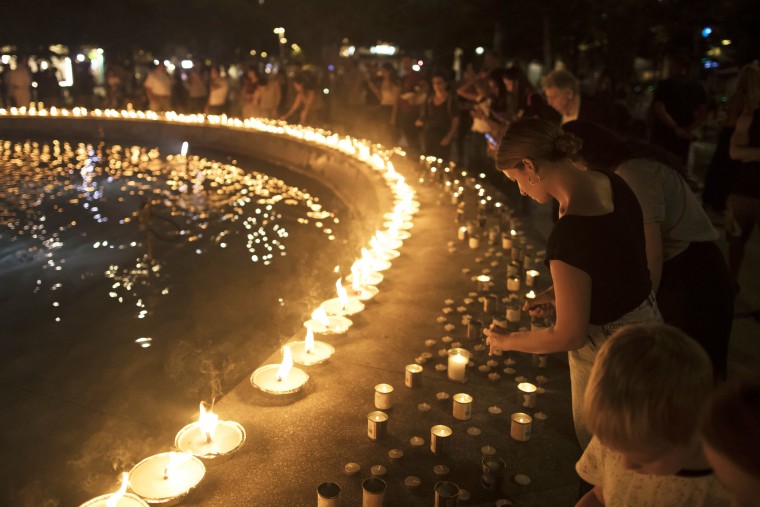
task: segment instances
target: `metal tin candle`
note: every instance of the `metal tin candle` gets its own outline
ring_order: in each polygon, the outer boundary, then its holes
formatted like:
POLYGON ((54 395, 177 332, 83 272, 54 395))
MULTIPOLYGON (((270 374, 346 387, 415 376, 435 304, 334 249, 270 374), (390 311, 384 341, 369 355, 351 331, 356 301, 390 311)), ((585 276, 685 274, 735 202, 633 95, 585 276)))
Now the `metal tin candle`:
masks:
POLYGON ((422 383, 422 375, 423 367, 419 365, 415 364, 411 364, 406 366, 405 371, 405 386, 409 388, 417 388, 421 387, 422 383))
POLYGON ((518 399, 517 401, 520 406, 527 408, 534 408, 536 403, 537 393, 537 388, 534 384, 526 382, 518 383, 518 399))
POLYGON ((525 282, 526 287, 530 287, 531 288, 535 286, 535 282, 540 273, 536 270, 532 269, 526 271, 525 282))
POLYGON ((460 420, 468 420, 471 418, 473 397, 465 393, 458 393, 453 396, 453 418, 460 420))
POLYGON ((144 459, 133 467, 129 474, 129 484, 133 492, 151 504, 177 502, 187 495, 198 485, 205 475, 205 467, 199 459, 189 454, 172 452, 164 452, 144 459))
POLYGON ((532 418, 528 414, 522 413, 514 413, 511 417, 511 423, 510 436, 517 441, 528 441, 531 436, 531 430, 532 418))
POLYGON ((430 448, 433 453, 439 456, 444 456, 448 454, 449 442, 453 432, 450 427, 443 425, 436 425, 431 428, 431 433, 430 448))
POLYGON ((229 457, 242 446, 246 438, 246 431, 239 423, 232 421, 219 420, 217 415, 210 410, 206 410, 203 402, 201 402, 199 420, 186 426, 179 431, 175 438, 175 445, 182 453, 190 453, 195 456, 208 460, 220 458, 229 457))
POLYGON ((393 401, 392 396, 394 388, 389 384, 383 383, 375 386, 375 390, 374 401, 375 407, 380 410, 387 410, 393 408, 393 401))
POLYGON ((372 440, 376 441, 382 439, 385 435, 387 431, 388 414, 381 411, 373 411, 368 414, 368 425, 367 427, 368 437, 372 440))

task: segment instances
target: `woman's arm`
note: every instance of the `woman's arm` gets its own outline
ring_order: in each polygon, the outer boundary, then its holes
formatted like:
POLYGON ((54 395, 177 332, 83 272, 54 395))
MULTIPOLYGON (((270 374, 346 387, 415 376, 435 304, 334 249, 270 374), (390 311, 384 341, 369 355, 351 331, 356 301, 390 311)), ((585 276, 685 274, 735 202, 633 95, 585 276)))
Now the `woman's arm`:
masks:
POLYGON ((746 163, 760 160, 760 147, 749 147, 749 131, 754 115, 754 111, 750 110, 745 110, 739 117, 736 124, 736 128, 731 139, 729 152, 732 159, 736 159, 746 163))
POLYGON ((303 126, 306 124, 314 101, 315 99, 316 91, 312 90, 308 90, 304 92, 304 105, 301 112, 300 117, 300 122, 303 126))
POLYGON ((441 144, 443 146, 447 146, 450 144, 456 133, 458 128, 459 120, 458 116, 452 116, 451 124, 450 129, 446 136, 442 139, 441 144))
POLYGON ((583 347, 586 343, 590 316, 591 294, 591 279, 587 273, 562 261, 553 260, 549 263, 554 286, 556 314, 557 319, 555 326, 535 331, 502 334, 492 330, 488 330, 492 350, 511 350, 530 353, 548 353, 575 350, 583 347))
POLYGON ((652 290, 656 293, 659 287, 661 280, 664 258, 663 260, 662 228, 660 223, 644 223, 644 231, 646 250, 647 263, 650 275, 652 286, 652 290))
POLYGON ((286 113, 279 118, 282 120, 287 120, 298 108, 301 104, 303 98, 301 93, 298 93, 295 98, 292 105, 286 113))
POLYGON ((603 491, 601 486, 595 486, 592 490, 586 493, 578 502, 575 507, 601 507, 605 505, 603 498, 603 491))

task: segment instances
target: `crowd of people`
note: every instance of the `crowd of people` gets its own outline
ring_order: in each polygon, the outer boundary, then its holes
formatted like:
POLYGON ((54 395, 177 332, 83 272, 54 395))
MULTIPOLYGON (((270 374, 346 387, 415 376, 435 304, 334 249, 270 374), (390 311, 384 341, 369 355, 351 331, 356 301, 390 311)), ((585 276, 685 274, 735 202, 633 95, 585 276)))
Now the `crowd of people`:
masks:
MULTIPOLYGON (((748 63, 739 74, 736 89, 727 102, 725 120, 707 176, 702 202, 693 191, 687 168, 690 147, 711 106, 703 84, 690 76, 688 61, 679 55, 670 60, 669 76, 657 83, 646 118, 603 87, 589 95, 575 76, 565 69, 550 70, 536 87, 518 65, 504 66, 495 53, 487 53, 480 67, 468 65, 456 83, 447 71, 422 71, 412 56, 402 56, 398 63, 348 60, 339 69, 287 68, 264 74, 249 66, 235 83, 225 68, 196 65, 173 75, 159 62, 130 97, 123 73, 108 69, 106 102, 116 108, 143 95, 149 109, 277 119, 329 128, 455 162, 485 174, 513 200, 555 204, 555 222, 547 243, 546 262, 553 285, 524 307, 533 317, 550 318, 554 325, 511 333, 495 325, 485 330, 492 351, 539 353, 567 352, 570 371, 573 421, 583 454, 576 468, 585 485, 578 505, 711 506, 734 505, 758 505, 760 485, 760 383, 749 381, 737 386, 726 383, 729 340, 745 245, 760 220, 760 67, 748 63), (724 213, 729 255, 726 261, 716 244, 719 235, 703 206, 724 213)), ((6 99, 11 105, 29 102, 31 77, 21 70, 5 73, 6 99)))

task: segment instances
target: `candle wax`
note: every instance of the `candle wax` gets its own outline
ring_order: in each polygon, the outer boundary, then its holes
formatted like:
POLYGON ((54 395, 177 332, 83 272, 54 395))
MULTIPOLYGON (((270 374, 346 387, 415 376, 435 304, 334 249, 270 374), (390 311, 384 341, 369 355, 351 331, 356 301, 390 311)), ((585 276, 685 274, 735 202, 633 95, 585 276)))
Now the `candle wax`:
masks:
POLYGON ((295 364, 310 365, 319 364, 325 362, 334 354, 335 350, 331 345, 321 341, 315 340, 313 349, 307 353, 306 348, 306 341, 294 341, 287 344, 291 348, 292 358, 295 364))
POLYGON ((168 479, 163 479, 166 468, 171 465, 171 453, 167 452, 148 457, 137 464, 129 473, 129 484, 132 491, 150 503, 162 503, 185 495, 201 481, 205 474, 205 468, 202 462, 196 457, 192 457, 183 462, 172 464, 168 479))
POLYGON ((271 364, 258 368, 251 376, 251 383, 257 388, 265 392, 275 394, 286 394, 299 391, 308 380, 309 376, 302 370, 296 367, 292 368, 286 377, 281 380, 276 379, 280 364, 271 364))
MULTIPOLYGON (((114 507, 148 507, 148 504, 139 497, 130 493, 126 493, 118 499, 114 505, 114 507)), ((92 499, 79 506, 82 507, 108 507, 108 501, 114 494, 107 494, 92 499)))
POLYGON ((329 315, 337 316, 352 315, 364 310, 365 306, 357 297, 347 297, 345 303, 345 304, 338 298, 333 298, 325 301, 319 306, 329 315))
POLYGON ((326 325, 314 319, 310 319, 304 323, 304 326, 311 329, 316 334, 343 334, 349 329, 353 322, 345 317, 330 315, 328 318, 328 324, 326 325))
POLYGON ((202 430, 199 422, 191 423, 178 432, 175 441, 176 447, 182 452, 191 452, 193 455, 205 458, 213 458, 219 455, 227 454, 236 450, 242 445, 246 437, 245 431, 242 426, 233 421, 218 420, 211 442, 208 442, 206 435, 202 430))

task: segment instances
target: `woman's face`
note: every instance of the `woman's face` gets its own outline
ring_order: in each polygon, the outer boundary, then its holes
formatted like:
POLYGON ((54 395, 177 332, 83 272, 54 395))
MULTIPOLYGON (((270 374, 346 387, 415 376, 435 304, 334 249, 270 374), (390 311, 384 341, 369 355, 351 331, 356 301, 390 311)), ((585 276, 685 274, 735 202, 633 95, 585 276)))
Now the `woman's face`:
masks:
POLYGON ((508 93, 513 93, 514 91, 514 82, 509 79, 505 78, 504 77, 503 82, 508 93))
POLYGON ((444 79, 440 77, 435 77, 432 79, 432 83, 433 89, 437 92, 441 92, 446 90, 446 83, 444 79))
POLYGON ((536 168, 531 160, 527 159, 518 163, 516 167, 501 170, 510 181, 517 182, 521 195, 528 196, 540 204, 550 202, 553 198, 547 191, 543 181, 541 181, 536 172, 536 168))

